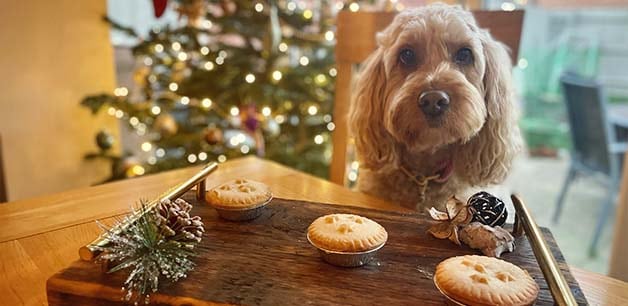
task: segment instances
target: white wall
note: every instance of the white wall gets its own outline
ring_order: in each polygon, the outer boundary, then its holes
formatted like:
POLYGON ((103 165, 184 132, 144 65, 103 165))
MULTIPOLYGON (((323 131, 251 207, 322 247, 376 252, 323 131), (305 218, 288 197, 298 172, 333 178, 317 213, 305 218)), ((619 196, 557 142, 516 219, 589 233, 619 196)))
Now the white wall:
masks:
POLYGON ((3 139, 3 150, 9 200, 14 200, 89 185, 105 177, 108 172, 107 165, 103 163, 98 165, 83 160, 83 155, 96 147, 93 140, 96 131, 105 125, 117 136, 117 126, 112 118, 101 116, 95 119, 79 102, 86 94, 110 91, 114 88, 114 71, 112 50, 109 40, 108 26, 101 20, 106 8, 105 0, 59 1, 37 0, 3 0, 0 12, 0 134, 3 139))
MULTIPOLYGON (((146 0, 107 0, 107 8, 108 14, 113 20, 121 25, 132 28, 142 37, 146 37, 151 29, 156 26, 176 25, 178 20, 178 13, 172 9, 172 1, 168 3, 163 15, 158 18, 154 17, 154 10, 152 1, 146 0)), ((137 42, 136 40, 119 31, 111 31, 111 41, 116 46, 123 46, 130 47, 134 46, 137 42)))

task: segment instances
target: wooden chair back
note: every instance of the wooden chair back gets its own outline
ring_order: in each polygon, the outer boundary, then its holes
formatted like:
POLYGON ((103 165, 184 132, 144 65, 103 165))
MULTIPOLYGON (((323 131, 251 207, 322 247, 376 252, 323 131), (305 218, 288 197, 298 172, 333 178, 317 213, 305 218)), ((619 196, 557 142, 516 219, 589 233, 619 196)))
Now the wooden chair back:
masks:
MULTIPOLYGON (((333 149, 332 160, 330 170, 330 181, 339 184, 344 184, 346 167, 347 147, 349 140, 347 119, 350 101, 351 80, 353 75, 353 65, 363 62, 376 48, 375 34, 390 24, 396 13, 392 12, 357 12, 341 11, 337 17, 337 41, 335 52, 337 73, 334 112, 334 120, 337 128, 332 133, 333 149)), ((524 14, 520 9, 516 11, 473 11, 473 14, 481 28, 488 29, 493 37, 510 47, 513 64, 518 58, 518 53, 524 14)))

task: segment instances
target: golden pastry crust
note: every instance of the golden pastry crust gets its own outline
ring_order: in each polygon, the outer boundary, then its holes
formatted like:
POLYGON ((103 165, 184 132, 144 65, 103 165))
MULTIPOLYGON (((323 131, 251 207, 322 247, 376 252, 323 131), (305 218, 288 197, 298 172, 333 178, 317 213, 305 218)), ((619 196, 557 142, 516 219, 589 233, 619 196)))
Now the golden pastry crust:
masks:
POLYGON ((263 183, 247 179, 239 178, 215 187, 206 193, 206 200, 214 207, 225 209, 247 209, 256 207, 266 202, 271 199, 272 193, 269 187, 263 183))
POLYGON ((468 305, 530 305, 535 301, 538 295, 539 287, 526 271, 511 263, 496 258, 476 255, 467 255, 448 258, 437 265, 434 280, 436 284, 447 296, 468 305))
POLYGON ((350 214, 330 214, 318 218, 308 227, 308 235, 310 240, 316 247, 331 251, 342 252, 360 252, 374 249, 386 242, 388 235, 385 229, 379 224, 367 218, 361 216, 350 214))

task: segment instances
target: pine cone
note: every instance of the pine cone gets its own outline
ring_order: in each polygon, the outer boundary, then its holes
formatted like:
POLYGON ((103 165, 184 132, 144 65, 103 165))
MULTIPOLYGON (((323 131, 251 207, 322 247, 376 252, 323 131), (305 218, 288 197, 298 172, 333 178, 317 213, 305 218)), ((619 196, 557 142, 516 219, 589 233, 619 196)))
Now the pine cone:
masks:
POLYGON ((175 201, 165 200, 160 203, 155 211, 157 216, 157 224, 161 229, 164 234, 169 240, 173 240, 181 242, 200 242, 204 231, 204 227, 199 216, 190 217, 190 211, 193 206, 181 199, 176 199, 175 201))

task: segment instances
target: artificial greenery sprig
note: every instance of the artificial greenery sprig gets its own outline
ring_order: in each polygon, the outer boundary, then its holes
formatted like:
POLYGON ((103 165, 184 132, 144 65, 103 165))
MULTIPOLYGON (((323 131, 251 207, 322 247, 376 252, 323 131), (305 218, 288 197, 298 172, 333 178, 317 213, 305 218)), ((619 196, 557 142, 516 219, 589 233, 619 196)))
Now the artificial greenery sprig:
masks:
MULTIPOLYGON (((140 217, 124 231, 120 232, 112 230, 118 226, 109 227, 98 223, 111 243, 98 249, 104 252, 99 258, 112 262, 114 266, 107 272, 111 273, 129 268, 130 272, 122 288, 126 293, 123 300, 137 304, 142 301, 148 305, 150 298, 150 294, 158 290, 161 276, 173 283, 187 276, 188 272, 193 269, 194 264, 191 258, 194 254, 195 247, 201 240, 204 228, 199 216, 190 216, 191 205, 180 198, 174 201, 165 200, 159 203, 154 209, 148 210, 146 200, 140 200, 139 210, 132 213, 139 213, 140 217)), ((125 222, 127 217, 122 220, 118 220, 116 226, 125 222)))

